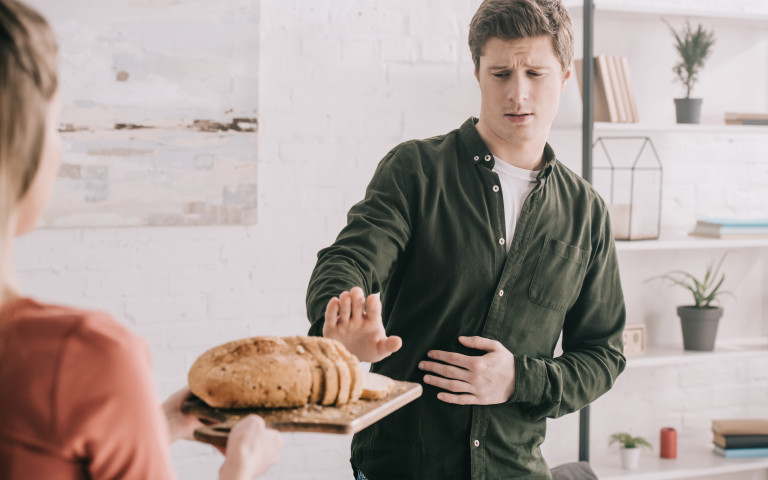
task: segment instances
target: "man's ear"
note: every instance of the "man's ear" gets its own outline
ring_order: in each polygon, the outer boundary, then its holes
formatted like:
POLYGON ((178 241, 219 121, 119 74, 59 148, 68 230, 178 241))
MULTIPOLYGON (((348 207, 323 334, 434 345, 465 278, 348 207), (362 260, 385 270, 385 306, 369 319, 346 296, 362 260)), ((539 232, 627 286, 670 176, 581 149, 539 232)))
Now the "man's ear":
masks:
POLYGON ((561 92, 565 87, 567 83, 567 82, 571 76, 572 70, 572 66, 569 66, 569 67, 564 76, 561 85, 561 92))

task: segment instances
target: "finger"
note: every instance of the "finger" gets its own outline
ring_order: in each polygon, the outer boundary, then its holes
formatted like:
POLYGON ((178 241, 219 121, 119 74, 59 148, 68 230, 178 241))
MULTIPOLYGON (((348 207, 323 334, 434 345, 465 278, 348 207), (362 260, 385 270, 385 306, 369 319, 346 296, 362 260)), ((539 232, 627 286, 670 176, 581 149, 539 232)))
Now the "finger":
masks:
POLYGON ((341 293, 339 297, 340 305, 339 322, 339 326, 346 325, 349 321, 351 310, 351 298, 349 292, 346 291, 341 293))
POLYGON ((502 345, 498 341, 478 336, 472 336, 468 337, 464 336, 460 336, 458 339, 461 344, 470 348, 481 350, 489 352, 498 350, 502 345))
POLYGON ((250 414, 241 420, 231 429, 229 437, 230 439, 235 438, 239 438, 246 435, 257 435, 262 431, 266 430, 266 426, 262 417, 254 414, 250 414))
POLYGON ((379 295, 372 294, 367 297, 366 304, 366 320, 374 320, 378 319, 380 322, 381 316, 381 301, 379 295))
POLYGON ((469 370, 471 370, 472 363, 476 357, 467 356, 453 352, 449 352, 437 350, 433 350, 428 352, 427 356, 432 359, 433 359, 469 370))
POLYGON ((356 323, 363 320, 363 313, 365 302, 365 296, 361 287, 355 287, 350 290, 351 304, 351 321, 356 323))
POLYGON ((473 395, 469 394, 455 394, 444 392, 440 392, 437 396, 438 399, 446 403, 461 405, 476 405, 480 404, 479 399, 473 395))
POLYGON ((402 341, 401 337, 397 336, 390 336, 385 339, 380 340, 377 344, 377 349, 379 354, 385 357, 390 355, 400 349, 402 345, 402 341))
POLYGON ((334 297, 329 300, 327 306, 325 316, 325 325, 326 325, 332 328, 335 327, 338 321, 339 311, 340 306, 338 297, 334 297))
POLYGON ((437 374, 444 378, 461 380, 468 383, 471 373, 465 369, 436 362, 423 361, 418 364, 419 369, 437 374))
POLYGON ((472 386, 464 381, 448 379, 433 375, 425 375, 424 378, 425 383, 446 391, 457 393, 472 393, 472 386))

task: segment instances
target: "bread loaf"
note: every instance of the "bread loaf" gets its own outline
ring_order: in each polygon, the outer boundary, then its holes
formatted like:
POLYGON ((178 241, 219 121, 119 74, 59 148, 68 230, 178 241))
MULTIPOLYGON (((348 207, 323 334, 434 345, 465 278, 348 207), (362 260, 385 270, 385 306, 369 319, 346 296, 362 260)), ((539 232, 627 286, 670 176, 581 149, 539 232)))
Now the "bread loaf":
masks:
POLYGON ((188 378, 190 391, 210 406, 220 408, 286 408, 303 406, 309 403, 319 403, 323 405, 342 405, 358 399, 362 390, 363 373, 358 359, 339 342, 328 338, 299 336, 295 337, 258 337, 234 341, 212 348, 201 355, 191 367, 188 378))

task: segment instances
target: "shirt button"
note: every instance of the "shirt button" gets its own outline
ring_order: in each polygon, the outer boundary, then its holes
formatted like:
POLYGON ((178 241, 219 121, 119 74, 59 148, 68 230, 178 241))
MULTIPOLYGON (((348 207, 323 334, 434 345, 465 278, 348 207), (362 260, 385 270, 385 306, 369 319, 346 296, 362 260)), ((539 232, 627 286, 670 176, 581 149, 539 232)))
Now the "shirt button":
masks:
POLYGON ((493 192, 499 192, 500 189, 498 185, 494 185, 492 188, 493 192))
POLYGON ((505 240, 504 238, 500 238, 498 242, 499 242, 500 245, 504 245, 505 244, 505 240))
POLYGON ((502 290, 499 290, 498 294, 501 298, 502 296, 503 298, 504 292, 503 288, 502 290))
POLYGON ((480 159, 480 157, 479 156, 475 156, 474 159, 474 161, 479 161, 480 159))
POLYGON ((473 443, 475 447, 479 447, 480 444, 479 440, 475 439, 473 443))
POLYGON ((487 163, 488 162, 491 160, 491 155, 485 155, 484 159, 487 163))

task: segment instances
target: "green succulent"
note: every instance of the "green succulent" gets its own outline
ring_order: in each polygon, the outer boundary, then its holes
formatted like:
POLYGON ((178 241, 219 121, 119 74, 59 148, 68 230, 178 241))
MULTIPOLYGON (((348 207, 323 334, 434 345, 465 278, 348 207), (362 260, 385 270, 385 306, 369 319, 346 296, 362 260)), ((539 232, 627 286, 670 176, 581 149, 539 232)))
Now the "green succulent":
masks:
POLYGON ((698 74, 703 67, 705 61, 711 53, 715 40, 714 32, 710 30, 705 30, 700 23, 695 30, 691 28, 690 22, 686 22, 685 27, 678 32, 665 20, 663 20, 667 25, 674 36, 676 49, 680 56, 680 61, 674 65, 673 71, 679 79, 686 91, 685 98, 689 98, 694 85, 699 81, 698 74))
POLYGON ((709 307, 711 303, 718 299, 722 295, 731 295, 733 293, 721 290, 725 278, 725 274, 719 272, 725 259, 730 252, 726 252, 717 263, 710 263, 707 268, 704 276, 701 280, 686 271, 678 270, 672 271, 662 275, 650 278, 647 281, 658 279, 665 279, 688 290, 692 293, 696 307, 700 308, 709 307))
POLYGON ((648 441, 642 437, 637 436, 637 437, 625 432, 621 432, 612 434, 609 438, 609 446, 618 443, 624 448, 632 448, 645 447, 651 449, 652 445, 648 441))

